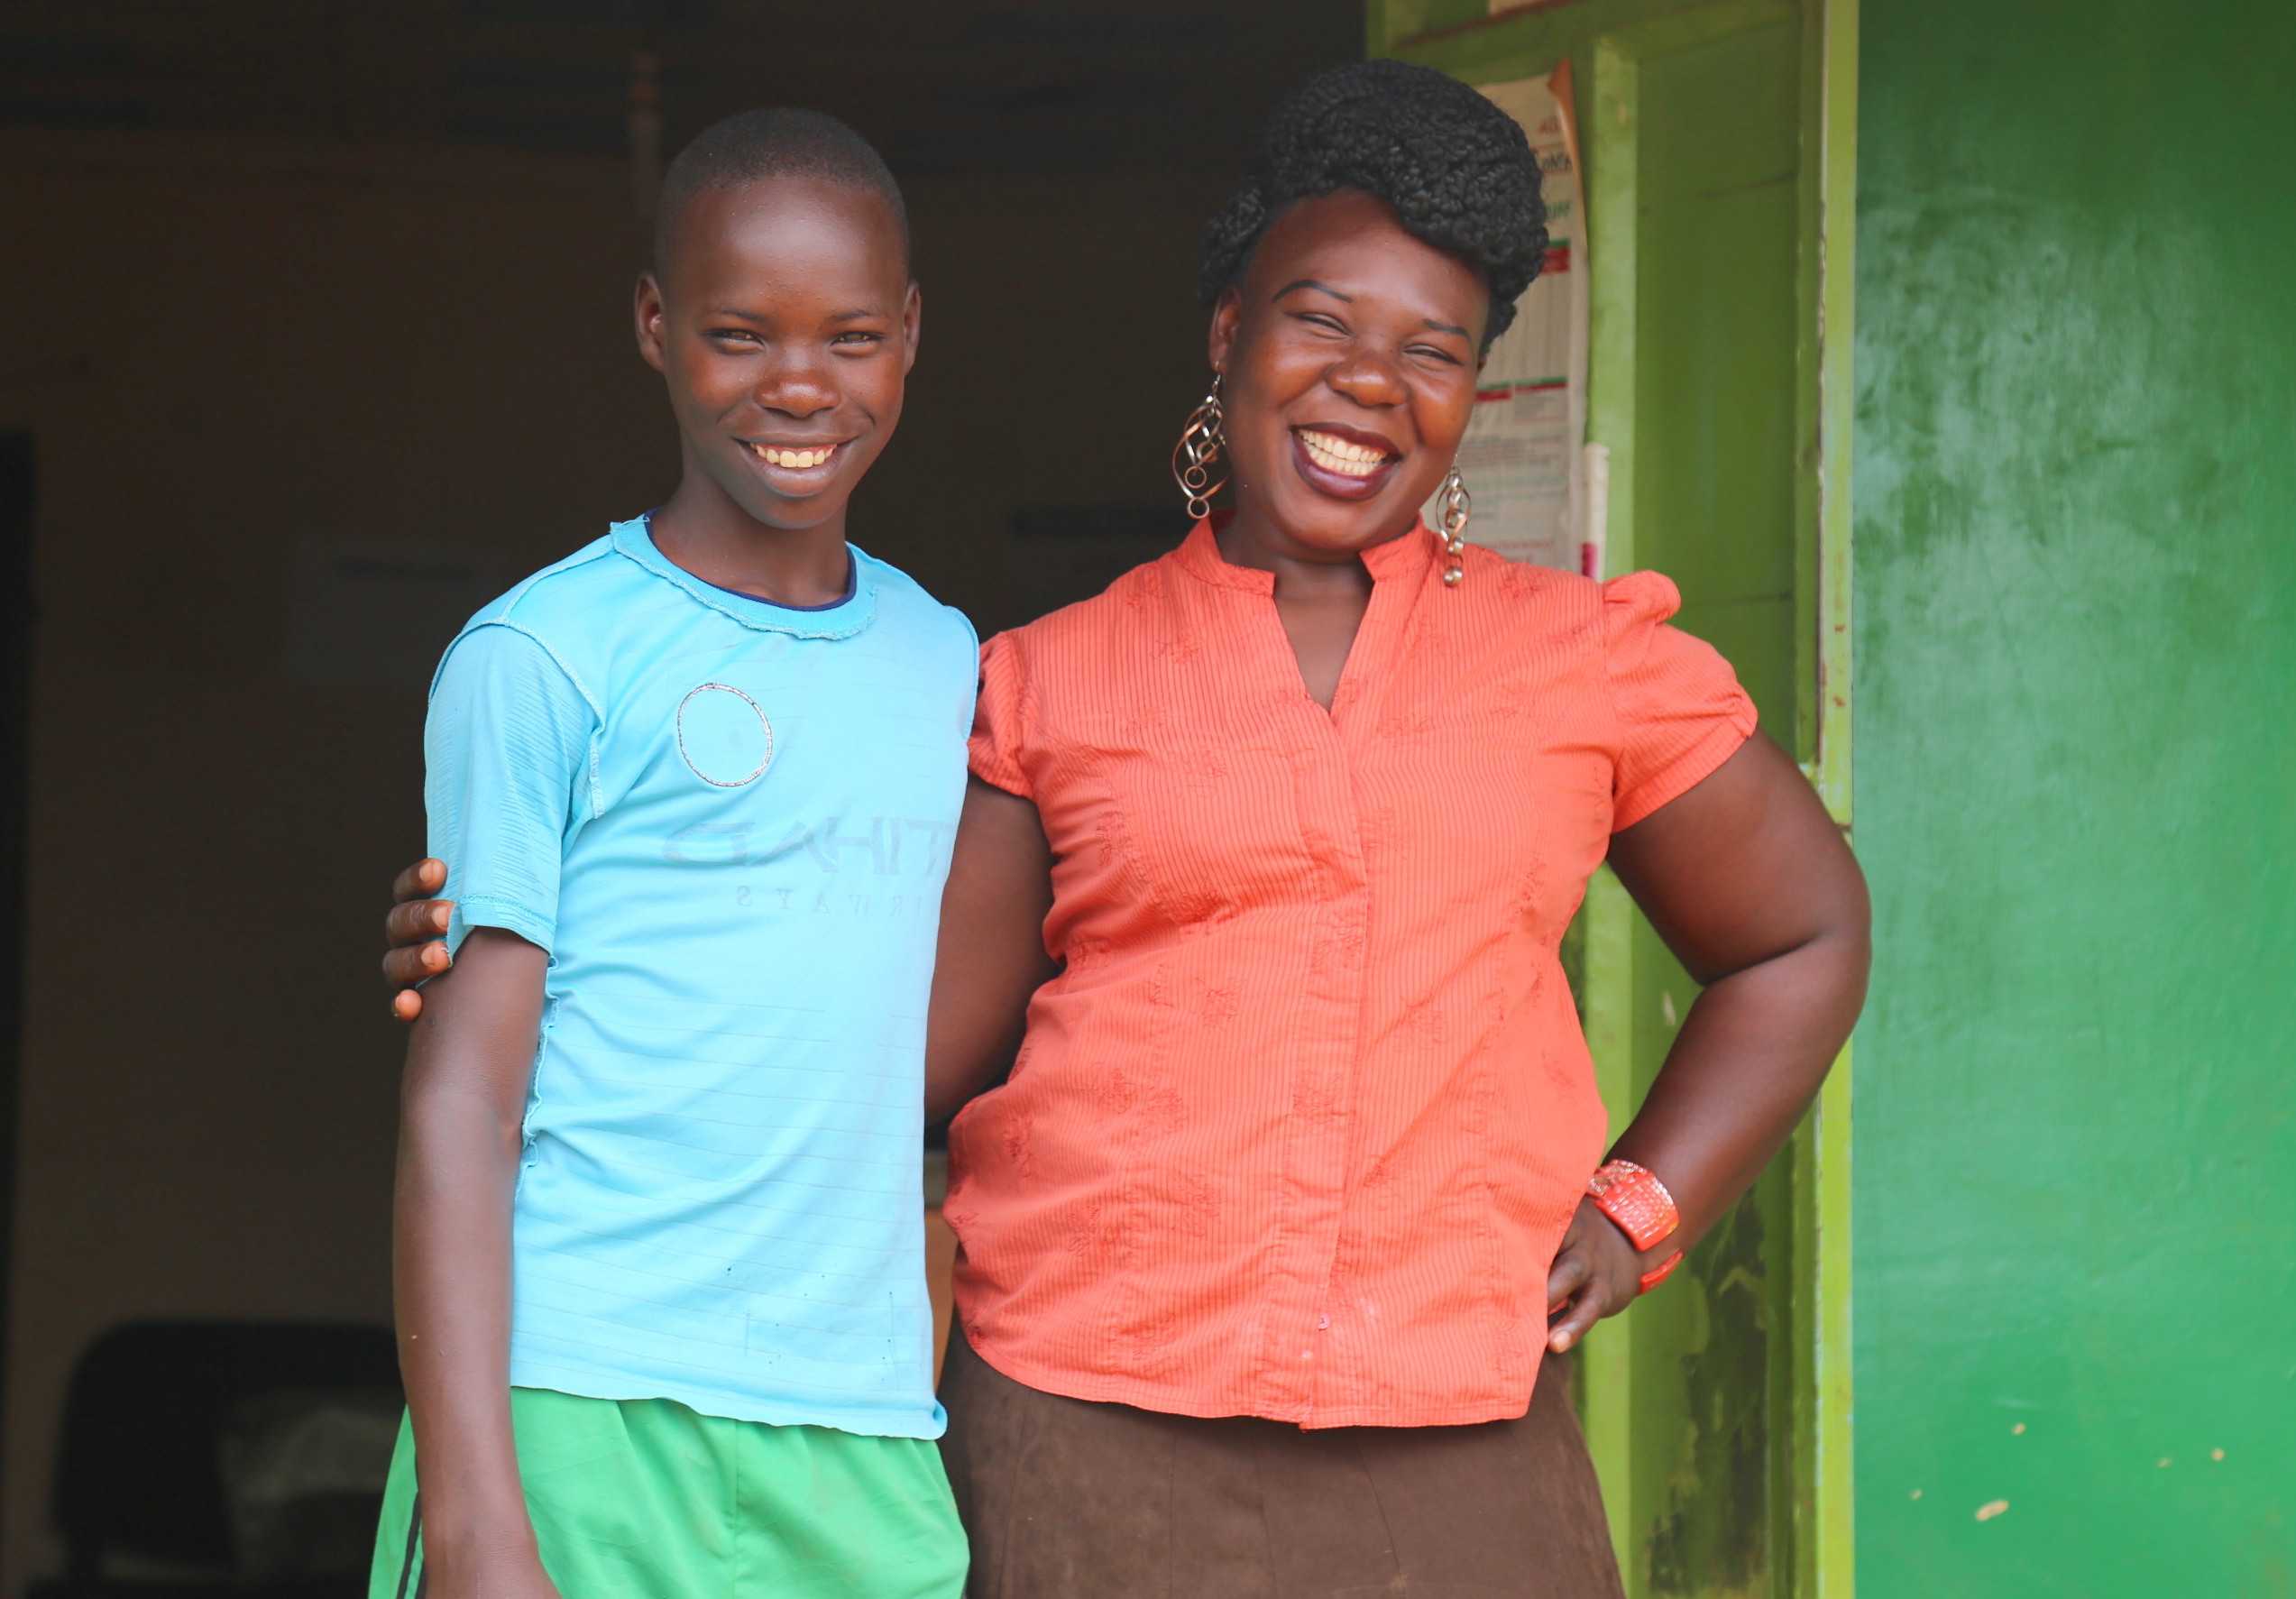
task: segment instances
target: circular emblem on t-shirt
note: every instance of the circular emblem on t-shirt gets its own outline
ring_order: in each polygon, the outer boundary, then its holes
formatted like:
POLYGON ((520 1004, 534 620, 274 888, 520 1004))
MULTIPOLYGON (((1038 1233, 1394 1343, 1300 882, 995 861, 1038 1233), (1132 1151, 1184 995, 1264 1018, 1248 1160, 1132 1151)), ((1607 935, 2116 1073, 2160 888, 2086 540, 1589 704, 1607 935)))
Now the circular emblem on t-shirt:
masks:
POLYGON ((770 722, 758 703, 741 690, 721 683, 707 683, 692 689, 682 701, 676 717, 676 739, 681 757, 696 775, 713 786, 729 787, 747 785, 763 775, 772 761, 776 742, 770 722))

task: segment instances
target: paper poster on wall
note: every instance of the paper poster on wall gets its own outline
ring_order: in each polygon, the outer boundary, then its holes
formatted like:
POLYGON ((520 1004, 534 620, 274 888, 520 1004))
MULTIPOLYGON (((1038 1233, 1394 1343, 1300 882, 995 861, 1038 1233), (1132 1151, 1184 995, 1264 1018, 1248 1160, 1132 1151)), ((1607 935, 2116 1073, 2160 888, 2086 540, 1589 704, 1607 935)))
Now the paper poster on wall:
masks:
MULTIPOLYGON (((1474 504, 1468 538, 1517 560, 1599 574, 1599 538, 1587 536, 1584 451, 1588 309, 1583 216, 1570 66, 1567 60, 1549 76, 1483 87, 1482 92, 1522 125, 1539 164, 1549 240, 1542 271, 1519 300, 1516 321, 1493 346, 1479 380, 1475 413, 1456 459, 1474 504)), ((1432 527, 1438 514, 1431 501, 1428 515, 1432 527)))

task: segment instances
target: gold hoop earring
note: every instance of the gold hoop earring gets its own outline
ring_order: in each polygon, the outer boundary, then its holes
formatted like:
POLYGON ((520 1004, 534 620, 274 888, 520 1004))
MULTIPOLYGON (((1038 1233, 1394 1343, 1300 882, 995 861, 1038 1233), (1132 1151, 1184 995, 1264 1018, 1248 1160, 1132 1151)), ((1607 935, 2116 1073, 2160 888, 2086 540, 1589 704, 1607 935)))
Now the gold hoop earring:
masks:
POLYGON ((1214 482, 1209 470, 1221 460, 1226 447, 1220 374, 1216 373, 1207 398, 1189 414, 1172 456, 1172 473, 1188 502, 1188 515, 1199 521, 1210 513, 1210 497, 1226 485, 1226 476, 1214 482))
POLYGON ((1450 563, 1441 578, 1446 586, 1456 586, 1462 581, 1465 534, 1470 520, 1472 501, 1456 463, 1442 484, 1439 519, 1445 555, 1450 563))

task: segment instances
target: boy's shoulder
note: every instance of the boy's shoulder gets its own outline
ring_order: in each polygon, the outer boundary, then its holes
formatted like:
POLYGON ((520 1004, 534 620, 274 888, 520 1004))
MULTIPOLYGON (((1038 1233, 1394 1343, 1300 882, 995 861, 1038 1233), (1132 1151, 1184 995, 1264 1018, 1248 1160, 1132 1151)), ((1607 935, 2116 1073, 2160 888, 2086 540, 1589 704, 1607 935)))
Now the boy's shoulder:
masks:
POLYGON ((611 600, 613 591, 629 586, 638 571, 617 551, 615 531, 610 532, 531 574, 472 615, 464 630, 495 623, 507 624, 528 631, 586 618, 595 626, 600 602, 611 600))
POLYGON ((978 651, 978 639, 971 622, 963 611, 935 598, 923 585, 896 566, 852 546, 859 570, 856 576, 874 592, 880 623, 888 622, 902 628, 917 629, 971 651, 978 651))
MULTIPOLYGON (((447 676, 452 662, 471 659, 469 648, 481 639, 500 643, 504 630, 520 635, 540 648, 571 681, 595 713, 600 704, 591 686, 590 651, 582 648, 586 629, 574 623, 587 611, 593 619, 616 599, 606 588, 621 580, 619 569, 628 564, 614 558, 613 533, 610 533, 531 574, 478 610, 464 624, 444 651, 430 684, 434 696, 447 676)), ((491 667, 501 666, 503 657, 484 657, 491 667)))

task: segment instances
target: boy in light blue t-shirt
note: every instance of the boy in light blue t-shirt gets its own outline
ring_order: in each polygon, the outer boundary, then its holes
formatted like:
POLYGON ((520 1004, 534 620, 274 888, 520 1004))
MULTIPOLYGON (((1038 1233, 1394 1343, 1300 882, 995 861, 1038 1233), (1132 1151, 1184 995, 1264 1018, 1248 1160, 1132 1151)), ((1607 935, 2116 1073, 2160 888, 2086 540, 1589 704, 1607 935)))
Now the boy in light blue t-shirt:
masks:
POLYGON ((964 1542, 939 1462, 920 1199, 923 1029, 941 888, 963 794, 977 648, 965 619, 844 540, 847 499, 895 428, 919 324, 899 193, 874 151, 829 117, 770 111, 707 131, 666 174, 655 258, 636 307, 642 353, 665 375, 680 427, 684 473, 670 501, 530 578, 473 618, 438 669, 426 739, 432 850, 453 873, 455 970, 428 987, 410 1046, 398 1205, 398 1312, 409 1406, 373 1567, 374 1599, 618 1599, 687 1593, 953 1599, 964 1578, 964 1542))

